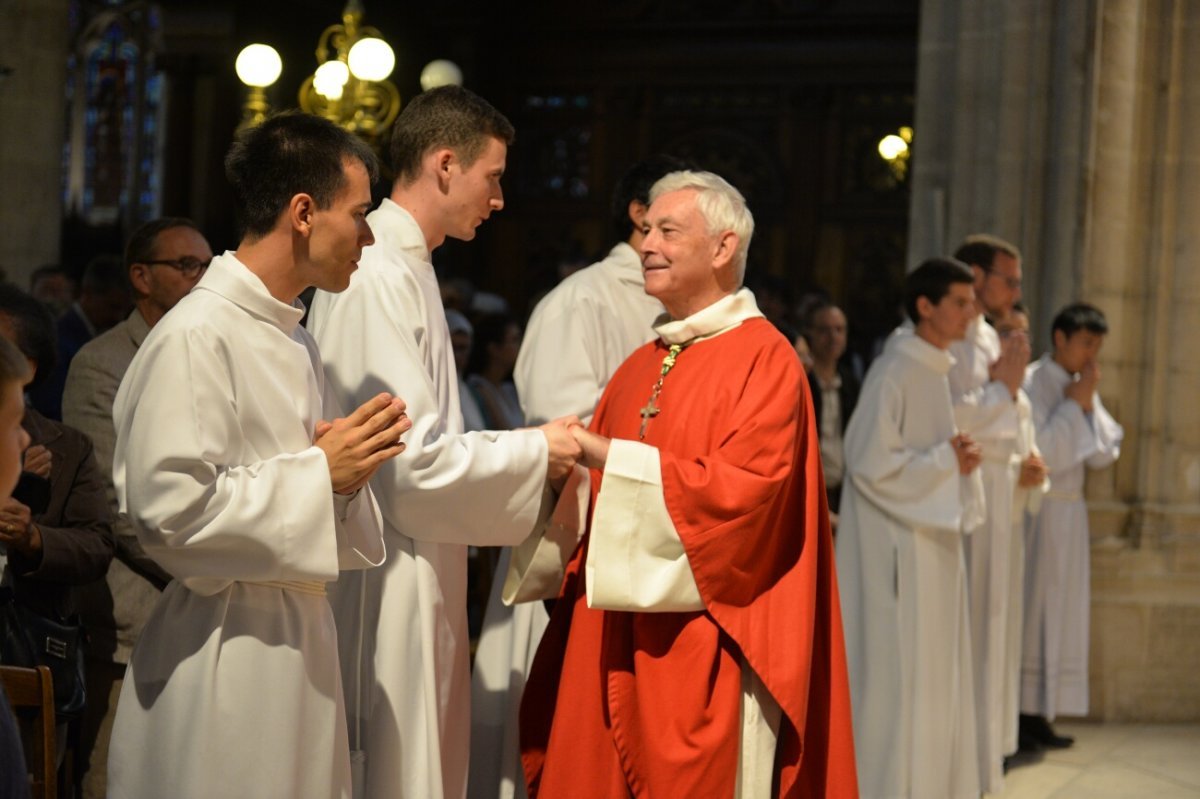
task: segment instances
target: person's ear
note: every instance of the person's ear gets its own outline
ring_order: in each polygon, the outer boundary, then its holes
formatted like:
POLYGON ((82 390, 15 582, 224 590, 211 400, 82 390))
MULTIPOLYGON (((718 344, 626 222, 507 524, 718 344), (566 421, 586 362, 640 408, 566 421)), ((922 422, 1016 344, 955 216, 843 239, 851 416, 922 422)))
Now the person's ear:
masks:
POLYGON ((916 307, 918 314, 918 319, 922 321, 932 317, 935 306, 927 296, 921 295, 916 298, 916 307))
POLYGON ((441 189, 446 190, 452 175, 453 169, 458 163, 456 153, 447 146, 436 150, 428 156, 428 161, 441 189))
POLYGON ((150 266, 142 263, 135 263, 130 266, 129 273, 129 279, 135 293, 139 296, 150 295, 150 266))
POLYGON ((316 208, 315 202, 309 193, 298 193, 291 198, 287 211, 289 224, 291 229, 302 236, 307 237, 311 235, 314 215, 316 208))
POLYGON ((1060 329, 1055 329, 1052 334, 1053 344, 1055 351, 1061 351, 1065 349, 1068 342, 1069 338, 1064 331, 1060 329))
POLYGON ((644 225, 645 215, 649 207, 635 198, 629 202, 627 210, 628 217, 633 225, 634 230, 641 231, 644 225))
POLYGON ((717 235, 713 253, 713 261, 714 269, 723 269, 732 263, 736 253, 739 241, 737 234, 727 230, 717 235))

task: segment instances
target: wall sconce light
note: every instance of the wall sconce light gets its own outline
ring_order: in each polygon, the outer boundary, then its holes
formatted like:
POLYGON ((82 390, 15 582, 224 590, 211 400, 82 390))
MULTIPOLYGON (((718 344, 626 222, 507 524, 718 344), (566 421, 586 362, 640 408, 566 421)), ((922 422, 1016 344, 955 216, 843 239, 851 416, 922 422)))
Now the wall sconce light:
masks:
POLYGON ((877 148, 880 155, 886 162, 896 180, 902 182, 905 178, 907 172, 910 155, 910 148, 913 138, 913 129, 907 126, 899 128, 896 134, 889 134, 880 139, 877 148))

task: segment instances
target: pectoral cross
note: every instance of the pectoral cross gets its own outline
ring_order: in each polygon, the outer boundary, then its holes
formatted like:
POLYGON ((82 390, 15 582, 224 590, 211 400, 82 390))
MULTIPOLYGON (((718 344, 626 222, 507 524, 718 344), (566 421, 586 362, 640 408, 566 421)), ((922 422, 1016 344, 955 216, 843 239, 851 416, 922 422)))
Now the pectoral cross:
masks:
POLYGON ((645 407, 640 410, 642 421, 639 433, 639 440, 644 439, 647 426, 650 419, 658 415, 661 409, 654 404, 657 397, 657 392, 650 399, 645 407))
POLYGON ((686 345, 682 344, 674 344, 669 347, 668 353, 664 358, 660 371, 660 376, 653 388, 648 403, 639 412, 642 418, 642 422, 639 432, 639 440, 644 440, 646 429, 650 419, 658 415, 661 409, 655 404, 662 390, 665 378, 674 366, 678 355, 686 345))

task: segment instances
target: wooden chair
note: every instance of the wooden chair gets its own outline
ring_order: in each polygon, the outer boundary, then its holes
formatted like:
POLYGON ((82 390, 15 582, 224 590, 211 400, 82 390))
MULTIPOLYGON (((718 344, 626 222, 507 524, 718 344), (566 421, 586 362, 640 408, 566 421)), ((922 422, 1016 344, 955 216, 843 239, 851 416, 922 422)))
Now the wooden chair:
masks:
POLYGON ((0 666, 0 680, 15 712, 23 708, 36 708, 38 712, 33 718, 32 740, 28 739, 30 750, 26 752, 27 763, 31 766, 31 791, 34 799, 54 799, 57 795, 55 730, 56 724, 52 679, 49 667, 41 666, 33 669, 10 666, 0 666))

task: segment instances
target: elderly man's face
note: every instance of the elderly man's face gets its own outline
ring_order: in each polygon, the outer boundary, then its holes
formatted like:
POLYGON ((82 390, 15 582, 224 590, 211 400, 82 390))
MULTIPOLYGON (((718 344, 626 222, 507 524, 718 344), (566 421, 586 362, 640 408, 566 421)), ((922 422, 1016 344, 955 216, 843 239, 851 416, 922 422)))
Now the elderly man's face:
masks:
POLYGON ((690 188, 661 195, 653 202, 646 214, 645 236, 641 248, 646 293, 659 299, 674 318, 679 319, 704 308, 723 296, 715 271, 720 243, 719 236, 709 232, 704 218, 696 206, 696 192, 690 188))

